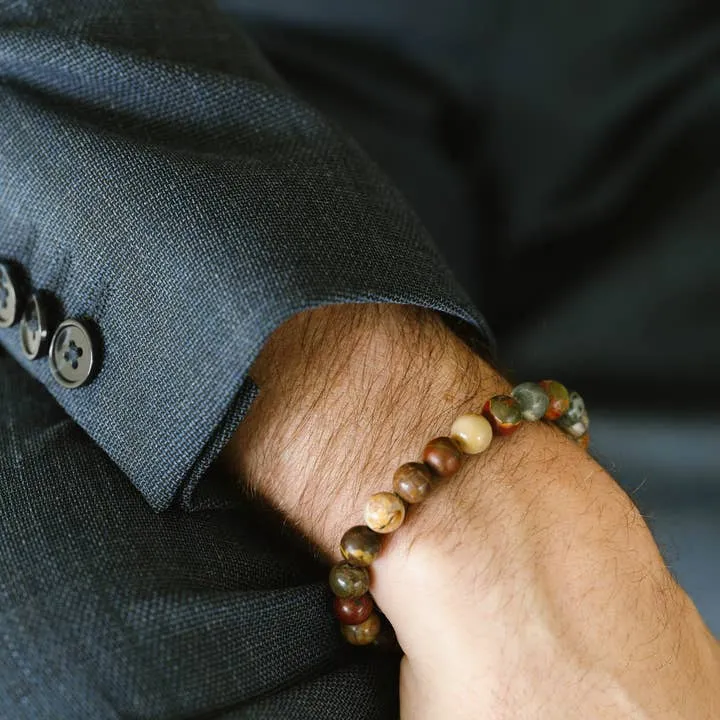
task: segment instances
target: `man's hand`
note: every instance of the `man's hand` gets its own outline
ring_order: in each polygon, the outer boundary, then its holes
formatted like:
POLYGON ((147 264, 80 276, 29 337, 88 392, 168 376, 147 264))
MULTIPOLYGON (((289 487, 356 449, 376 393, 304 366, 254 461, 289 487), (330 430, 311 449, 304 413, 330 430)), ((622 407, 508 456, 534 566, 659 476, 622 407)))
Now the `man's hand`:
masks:
MULTIPOLYGON (((644 521, 625 493, 587 454, 552 427, 526 424, 510 438, 496 439, 487 453, 470 458, 457 476, 439 484, 430 499, 412 509, 404 527, 386 539, 384 551, 373 567, 373 596, 394 627, 405 654, 401 676, 402 716, 416 720, 446 718, 720 718, 720 655, 692 603, 668 573, 644 521)), ((507 383, 451 333, 433 313, 405 306, 342 305, 301 313, 280 328, 267 343, 251 371, 262 391, 227 450, 223 459, 331 559, 338 559, 337 545, 344 530, 361 521, 364 504, 371 493, 390 488, 395 467, 418 457, 426 440, 446 433, 457 414, 479 409, 489 396, 508 389, 507 383)))

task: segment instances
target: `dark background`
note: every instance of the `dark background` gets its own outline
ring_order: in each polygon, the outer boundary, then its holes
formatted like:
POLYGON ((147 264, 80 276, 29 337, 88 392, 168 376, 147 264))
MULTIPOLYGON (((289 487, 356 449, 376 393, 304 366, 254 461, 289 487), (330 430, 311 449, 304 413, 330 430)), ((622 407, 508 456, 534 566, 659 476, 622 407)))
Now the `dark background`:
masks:
POLYGON ((720 321, 720 9, 707 1, 617 0, 601 3, 453 0, 367 0, 359 4, 329 0, 220 0, 220 6, 243 21, 278 70, 300 95, 332 117, 354 137, 403 190, 497 334, 502 367, 515 379, 556 377, 585 395, 591 414, 592 451, 628 489, 647 516, 668 561, 716 634, 720 633, 720 452, 720 321))

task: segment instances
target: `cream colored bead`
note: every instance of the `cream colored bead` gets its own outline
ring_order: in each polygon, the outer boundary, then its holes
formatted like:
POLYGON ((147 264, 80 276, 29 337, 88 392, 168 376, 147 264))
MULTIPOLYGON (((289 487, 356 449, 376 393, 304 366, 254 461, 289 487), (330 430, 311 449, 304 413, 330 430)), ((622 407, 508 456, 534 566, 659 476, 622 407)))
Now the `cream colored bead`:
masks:
POLYGON ((466 414, 457 418, 454 422, 451 428, 450 436, 466 454, 477 454, 486 450, 489 446, 493 437, 493 432, 492 427, 488 420, 482 416, 475 414, 466 414))
POLYGON ((395 531, 403 523, 406 511, 404 502, 399 496, 394 493, 388 492, 380 492, 373 494, 369 499, 365 511, 365 521, 368 527, 378 533, 389 533, 395 531))

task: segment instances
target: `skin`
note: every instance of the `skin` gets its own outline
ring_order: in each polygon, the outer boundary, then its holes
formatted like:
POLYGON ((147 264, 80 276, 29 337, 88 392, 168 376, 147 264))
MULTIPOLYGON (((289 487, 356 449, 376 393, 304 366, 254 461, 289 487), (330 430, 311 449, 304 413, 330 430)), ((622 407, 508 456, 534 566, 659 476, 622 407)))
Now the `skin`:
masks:
MULTIPOLYGON (((485 453, 468 459, 461 470, 410 511, 403 527, 388 537, 383 552, 373 565, 371 592, 395 629, 405 654, 400 667, 401 717, 416 720, 444 718, 500 720, 506 718, 684 718, 701 720, 720 717, 720 650, 690 600, 670 574, 639 511, 606 471, 558 430, 542 423, 524 424, 512 437, 496 439, 485 453)), ((506 381, 451 333, 432 312, 406 306, 345 304, 301 313, 280 327, 267 342, 251 371, 262 392, 221 458, 242 483, 263 496, 333 562, 341 559, 337 544, 345 529, 361 521, 366 500, 374 492, 391 489, 393 472, 402 463, 418 459, 426 440, 447 433, 457 415, 481 408, 488 397, 511 390, 506 381)))

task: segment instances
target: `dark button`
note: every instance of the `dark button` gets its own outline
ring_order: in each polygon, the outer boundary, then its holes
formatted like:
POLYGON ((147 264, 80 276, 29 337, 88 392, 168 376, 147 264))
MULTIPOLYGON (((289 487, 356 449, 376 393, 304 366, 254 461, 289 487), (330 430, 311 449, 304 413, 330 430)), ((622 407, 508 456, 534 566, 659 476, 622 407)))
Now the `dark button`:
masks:
POLYGON ((52 312, 47 297, 41 292, 33 295, 29 298, 22 317, 20 327, 20 337, 22 350, 26 357, 33 360, 43 356, 47 353, 50 340, 52 312))
POLYGON ((16 276, 11 267, 4 263, 0 263, 0 327, 5 328, 10 327, 16 323, 18 319, 20 307, 20 299, 18 296, 18 284, 16 276))
POLYGON ((98 354, 91 330, 85 323, 79 320, 69 319, 61 323, 53 336, 50 347, 49 358, 50 367, 53 375, 57 382, 67 388, 74 388, 79 387, 91 380, 95 373, 98 360, 98 354))

